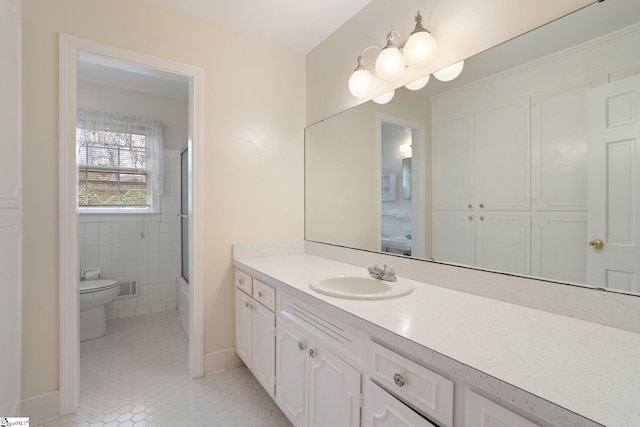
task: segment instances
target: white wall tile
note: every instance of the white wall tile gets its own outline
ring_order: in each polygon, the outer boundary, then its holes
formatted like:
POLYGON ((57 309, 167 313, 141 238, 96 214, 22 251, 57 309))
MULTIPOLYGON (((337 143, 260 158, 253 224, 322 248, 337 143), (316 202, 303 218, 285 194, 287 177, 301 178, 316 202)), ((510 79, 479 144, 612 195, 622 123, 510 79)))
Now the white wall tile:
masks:
POLYGON ((179 150, 165 150, 165 191, 160 200, 162 211, 155 221, 135 220, 124 222, 88 222, 79 224, 80 267, 103 267, 103 277, 119 280, 136 280, 140 290, 140 297, 117 299, 109 309, 111 318, 144 314, 154 311, 170 310, 176 307, 176 291, 175 280, 180 271, 180 223, 178 215, 180 207, 180 165, 179 150))

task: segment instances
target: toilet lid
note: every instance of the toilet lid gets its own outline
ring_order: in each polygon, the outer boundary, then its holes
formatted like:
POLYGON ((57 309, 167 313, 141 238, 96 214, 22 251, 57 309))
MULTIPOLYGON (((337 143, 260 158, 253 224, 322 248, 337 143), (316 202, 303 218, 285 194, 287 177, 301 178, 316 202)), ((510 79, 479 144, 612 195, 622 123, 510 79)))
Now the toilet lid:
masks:
POLYGON ((100 291, 112 288, 118 286, 119 284, 118 280, 106 279, 102 279, 100 280, 96 280, 80 281, 79 289, 81 294, 100 291))

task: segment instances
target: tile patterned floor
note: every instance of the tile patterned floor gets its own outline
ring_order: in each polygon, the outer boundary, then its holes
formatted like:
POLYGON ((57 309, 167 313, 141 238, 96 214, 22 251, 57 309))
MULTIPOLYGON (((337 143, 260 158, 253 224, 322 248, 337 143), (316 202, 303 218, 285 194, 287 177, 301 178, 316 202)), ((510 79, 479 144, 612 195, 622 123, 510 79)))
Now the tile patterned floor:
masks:
POLYGON ((194 380, 190 379, 187 367, 187 339, 178 321, 177 311, 172 310, 153 314, 109 320, 107 336, 81 343, 81 396, 78 412, 40 426, 51 427, 135 427, 176 427, 292 426, 248 370, 244 367, 194 380))

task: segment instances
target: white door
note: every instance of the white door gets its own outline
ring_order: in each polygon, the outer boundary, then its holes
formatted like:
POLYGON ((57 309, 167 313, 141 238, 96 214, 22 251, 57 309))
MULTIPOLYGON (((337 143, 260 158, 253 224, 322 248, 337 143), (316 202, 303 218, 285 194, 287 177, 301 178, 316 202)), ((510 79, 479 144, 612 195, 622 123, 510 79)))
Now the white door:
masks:
POLYGON ((238 288, 236 288, 236 302, 235 306, 236 312, 236 352, 250 370, 252 368, 251 350, 252 346, 252 299, 246 294, 238 288))
POLYGON ((310 346, 309 353, 311 360, 309 379, 309 427, 341 426, 346 427, 360 427, 360 404, 361 376, 359 372, 324 348, 314 346, 310 346))
POLYGON ((275 315, 261 304, 254 302, 252 329, 252 372, 272 398, 274 396, 275 374, 275 315))
POLYGON ((298 330, 288 323, 278 318, 276 346, 276 374, 277 378, 276 395, 276 401, 279 407, 295 427, 307 427, 308 423, 308 359, 308 347, 306 338, 298 330))
POLYGON ((638 142, 640 137, 640 75, 623 80, 594 89, 589 93, 588 114, 589 161, 588 174, 588 213, 587 284, 640 293, 639 277, 640 273, 640 147, 638 142))

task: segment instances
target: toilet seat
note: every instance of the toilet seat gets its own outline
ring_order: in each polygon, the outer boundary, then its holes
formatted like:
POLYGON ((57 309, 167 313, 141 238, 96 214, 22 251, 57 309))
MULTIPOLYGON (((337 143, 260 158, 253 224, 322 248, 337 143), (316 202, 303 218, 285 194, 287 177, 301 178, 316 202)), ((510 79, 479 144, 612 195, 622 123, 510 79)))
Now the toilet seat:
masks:
POLYGON ((80 281, 79 290, 80 294, 88 294, 102 291, 111 289, 119 286, 119 282, 117 280, 107 279, 99 279, 101 280, 96 280, 80 281))

